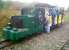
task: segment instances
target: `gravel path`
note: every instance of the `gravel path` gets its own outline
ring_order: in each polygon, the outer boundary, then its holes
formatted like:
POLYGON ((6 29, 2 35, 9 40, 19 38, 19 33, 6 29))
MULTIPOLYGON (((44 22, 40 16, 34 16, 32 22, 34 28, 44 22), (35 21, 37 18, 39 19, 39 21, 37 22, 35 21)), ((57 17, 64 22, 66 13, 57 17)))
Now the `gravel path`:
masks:
POLYGON ((69 23, 67 23, 63 25, 64 26, 60 28, 55 30, 55 31, 52 32, 48 34, 46 33, 41 34, 28 40, 26 40, 20 43, 7 47, 2 50, 60 50, 60 48, 64 45, 67 40, 69 40, 69 23))

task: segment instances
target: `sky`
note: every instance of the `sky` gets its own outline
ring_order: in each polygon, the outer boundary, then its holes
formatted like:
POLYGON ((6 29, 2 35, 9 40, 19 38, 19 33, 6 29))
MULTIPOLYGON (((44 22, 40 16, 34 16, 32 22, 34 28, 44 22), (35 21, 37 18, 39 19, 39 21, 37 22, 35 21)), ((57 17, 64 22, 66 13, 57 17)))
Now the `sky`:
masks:
POLYGON ((69 0, 11 0, 14 1, 19 1, 25 3, 29 3, 36 2, 47 3, 55 6, 64 7, 66 10, 68 8, 69 4, 69 0))

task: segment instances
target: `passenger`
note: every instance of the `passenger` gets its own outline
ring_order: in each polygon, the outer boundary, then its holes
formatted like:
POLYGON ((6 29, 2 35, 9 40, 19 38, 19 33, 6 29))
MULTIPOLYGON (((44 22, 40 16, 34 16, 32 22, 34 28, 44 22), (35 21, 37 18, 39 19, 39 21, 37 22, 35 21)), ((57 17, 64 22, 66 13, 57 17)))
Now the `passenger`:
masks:
POLYGON ((45 32, 49 33, 50 32, 50 28, 49 19, 49 13, 48 9, 45 9, 45 19, 44 28, 45 32))
POLYGON ((41 9, 38 9, 38 13, 37 14, 39 23, 41 24, 43 28, 42 27, 43 32, 47 32, 45 30, 45 19, 46 21, 45 16, 45 11, 42 7, 41 9))
POLYGON ((57 27, 59 23, 59 17, 60 13, 58 8, 56 8, 56 12, 57 18, 57 27))
POLYGON ((56 13, 56 9, 54 8, 53 7, 51 12, 52 20, 52 28, 54 29, 56 25, 55 20, 57 14, 56 13))
POLYGON ((51 16, 52 10, 52 8, 49 8, 49 16, 51 16))
POLYGON ((44 32, 47 33, 45 32, 49 33, 50 31, 49 20, 48 22, 49 18, 49 13, 47 9, 43 8, 42 7, 42 11, 40 11, 38 16, 40 20, 40 22, 43 26, 43 32, 44 32))
POLYGON ((63 23, 64 13, 64 8, 60 8, 61 20, 61 25, 63 23))

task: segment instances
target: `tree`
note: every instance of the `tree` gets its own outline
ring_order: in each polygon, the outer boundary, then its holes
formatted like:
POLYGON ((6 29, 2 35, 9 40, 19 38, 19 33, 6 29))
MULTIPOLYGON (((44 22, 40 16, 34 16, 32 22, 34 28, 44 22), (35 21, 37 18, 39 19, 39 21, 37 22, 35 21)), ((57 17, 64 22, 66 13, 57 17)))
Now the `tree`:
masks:
POLYGON ((0 0, 0 12, 3 10, 8 8, 10 4, 7 0, 7 2, 5 2, 2 0, 0 0))
POLYGON ((69 12, 69 6, 66 11, 69 12))
POLYGON ((2 0, 0 0, 0 11, 1 11, 3 7, 4 9, 4 4, 2 0))

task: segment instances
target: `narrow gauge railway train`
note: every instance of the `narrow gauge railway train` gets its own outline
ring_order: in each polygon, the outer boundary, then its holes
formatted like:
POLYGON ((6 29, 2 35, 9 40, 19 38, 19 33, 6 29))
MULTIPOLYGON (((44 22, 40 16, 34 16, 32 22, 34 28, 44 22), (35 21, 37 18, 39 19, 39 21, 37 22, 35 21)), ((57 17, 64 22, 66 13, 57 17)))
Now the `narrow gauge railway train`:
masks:
MULTIPOLYGON (((49 33, 52 27, 54 30, 55 26, 58 24, 59 25, 61 23, 61 16, 59 15, 59 18, 57 19, 58 16, 55 16, 53 20, 51 15, 49 9, 46 8, 42 8, 40 7, 40 8, 24 8, 21 10, 21 16, 11 16, 11 20, 10 20, 10 23, 7 24, 7 26, 2 29, 4 30, 4 38, 8 40, 15 41, 19 40, 20 39, 26 37, 33 34, 34 33, 36 34, 36 33, 43 33, 43 32, 48 32, 49 33), (54 20, 54 21, 53 21, 54 20)), ((52 10, 52 9, 51 10, 52 10)), ((52 13, 52 12, 51 12, 52 13)))

